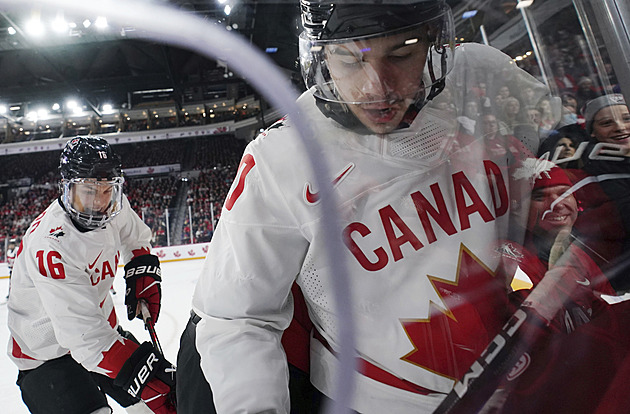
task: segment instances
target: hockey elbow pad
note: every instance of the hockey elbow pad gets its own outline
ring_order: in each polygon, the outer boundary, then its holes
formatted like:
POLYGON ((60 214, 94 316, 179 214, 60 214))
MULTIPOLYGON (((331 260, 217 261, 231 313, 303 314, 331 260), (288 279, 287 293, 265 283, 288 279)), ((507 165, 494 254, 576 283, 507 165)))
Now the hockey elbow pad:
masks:
MULTIPOLYGON (((157 256, 150 254, 137 256, 124 266, 126 286, 125 299, 125 304, 127 308, 127 315, 129 320, 134 319, 138 313, 138 301, 142 300, 146 301, 150 315, 154 322, 157 322, 160 310, 161 300, 161 272, 159 260, 157 256)), ((139 319, 142 316, 138 315, 139 319)))

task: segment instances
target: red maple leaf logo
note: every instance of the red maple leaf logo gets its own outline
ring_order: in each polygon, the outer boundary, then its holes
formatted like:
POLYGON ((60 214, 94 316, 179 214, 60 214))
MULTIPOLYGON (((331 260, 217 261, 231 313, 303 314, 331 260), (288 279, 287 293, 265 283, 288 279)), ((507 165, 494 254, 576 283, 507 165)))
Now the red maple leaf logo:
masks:
POLYGON ((158 250, 160 251, 156 252, 156 255, 161 258, 165 257, 166 255, 163 250, 158 250))
POLYGON ((181 255, 182 254, 178 251, 175 251, 174 254, 175 257, 180 257, 181 255))
POLYGON ((208 251, 208 245, 206 245, 202 247, 202 251, 205 253, 209 252, 208 251))
POLYGON ((482 352, 507 319, 507 291, 504 283, 468 249, 462 244, 460 248, 455 282, 427 275, 442 303, 430 302, 431 314, 427 319, 401 319, 401 323, 414 347, 412 351, 405 355, 401 359, 435 373, 454 380, 459 379, 482 352))
POLYGON ((188 255, 193 256, 195 255, 195 251, 192 249, 188 251, 188 253, 187 251, 188 255))
POLYGON ((51 234, 57 231, 62 230, 62 228, 60 225, 59 227, 51 229, 50 229, 49 233, 51 234))

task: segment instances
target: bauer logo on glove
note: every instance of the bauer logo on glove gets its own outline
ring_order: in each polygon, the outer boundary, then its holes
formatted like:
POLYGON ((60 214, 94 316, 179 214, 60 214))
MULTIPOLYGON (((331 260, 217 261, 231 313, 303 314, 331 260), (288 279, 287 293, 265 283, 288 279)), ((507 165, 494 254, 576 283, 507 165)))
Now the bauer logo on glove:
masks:
POLYGON ((127 392, 134 397, 140 397, 138 395, 153 372, 153 365, 158 363, 159 361, 154 352, 151 352, 148 357, 135 376, 132 383, 127 387, 127 392))
POLYGON ((150 254, 137 256, 124 266, 126 285, 125 304, 127 307, 127 315, 129 320, 133 320, 136 316, 140 317, 138 310, 138 303, 141 299, 146 301, 151 318, 155 323, 159 315, 161 299, 161 273, 159 260, 157 256, 150 254))

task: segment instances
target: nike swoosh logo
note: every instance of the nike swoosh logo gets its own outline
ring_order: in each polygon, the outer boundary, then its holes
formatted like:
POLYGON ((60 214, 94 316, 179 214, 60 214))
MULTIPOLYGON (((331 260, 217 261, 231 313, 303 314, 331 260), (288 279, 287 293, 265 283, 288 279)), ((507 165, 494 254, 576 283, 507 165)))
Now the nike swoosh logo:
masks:
POLYGON ((88 265, 88 269, 91 270, 92 270, 94 266, 95 266, 98 260, 103 252, 104 251, 101 251, 95 260, 92 264, 88 265))
POLYGON ((147 286, 140 292, 137 294, 142 294, 144 293, 153 286, 159 284, 157 283, 159 282, 155 281, 153 282, 147 286))
MULTIPOLYGON (((319 201, 319 192, 312 192, 311 185, 308 181, 305 186, 305 191, 304 195, 306 203, 313 205, 317 204, 319 201)), ((349 174, 355 167, 355 163, 349 163, 336 177, 332 182, 333 188, 336 188, 342 180, 346 178, 349 174)))
POLYGON ((584 280, 576 280, 576 284, 577 283, 584 286, 588 286, 590 285, 590 281, 589 280, 585 278, 584 280))

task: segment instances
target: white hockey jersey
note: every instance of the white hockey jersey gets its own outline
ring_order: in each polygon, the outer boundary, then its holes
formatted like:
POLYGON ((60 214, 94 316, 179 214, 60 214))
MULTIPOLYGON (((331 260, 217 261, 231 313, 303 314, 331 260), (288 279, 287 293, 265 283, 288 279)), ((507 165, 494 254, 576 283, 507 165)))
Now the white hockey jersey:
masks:
POLYGON ((35 368, 44 362, 70 353, 74 359, 91 371, 107 374, 99 365, 105 352, 122 339, 116 329, 118 324, 110 291, 119 263, 126 263, 137 254, 150 252, 151 231, 131 208, 127 199, 123 196, 123 209, 112 221, 102 228, 83 233, 75 227, 57 199, 33 221, 23 237, 13 271, 10 298, 8 302, 8 324, 11 334, 7 353, 21 371, 35 368))
POLYGON ((19 246, 14 246, 16 247, 7 250, 6 255, 6 259, 8 268, 11 273, 14 264, 18 247, 19 246))
MULTIPOLYGON (((279 338, 292 318, 291 284, 296 280, 303 292, 317 333, 311 342, 311 381, 328 396, 334 396, 339 332, 330 270, 320 224, 327 221, 318 207, 318 190, 308 162, 309 157, 326 157, 342 224, 338 231, 346 246, 343 252, 351 288, 358 369, 352 408, 363 413, 430 413, 484 348, 504 321, 506 282, 493 276, 500 256, 494 249, 496 240, 520 237, 530 184, 513 180, 510 171, 538 145, 537 136, 507 137, 494 142, 460 133, 455 113, 436 108, 435 102, 422 109, 410 128, 383 136, 356 134, 329 120, 316 108, 313 96, 307 91, 297 102, 313 129, 322 154, 306 154, 290 121, 280 120, 247 147, 214 236, 193 299, 193 309, 202 317, 197 326, 197 345, 204 373, 211 385, 218 413, 289 412, 288 371, 279 338)), ((449 75, 447 87, 459 109, 481 81, 497 87, 508 81, 513 88, 533 87, 539 97, 547 92, 536 80, 520 70, 503 53, 478 45, 459 46, 453 72, 449 75)))

